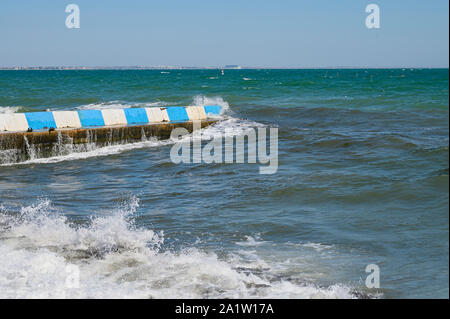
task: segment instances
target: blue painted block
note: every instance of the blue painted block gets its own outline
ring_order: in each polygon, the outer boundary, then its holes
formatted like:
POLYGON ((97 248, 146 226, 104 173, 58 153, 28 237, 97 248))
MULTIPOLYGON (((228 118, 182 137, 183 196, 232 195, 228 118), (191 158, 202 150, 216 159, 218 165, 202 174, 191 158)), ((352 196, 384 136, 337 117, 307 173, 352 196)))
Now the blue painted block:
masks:
POLYGON ((78 113, 82 127, 101 126, 105 126, 104 120, 102 114, 100 110, 79 110, 78 113))
POLYGON ((204 106, 205 112, 207 115, 210 114, 216 115, 220 115, 221 110, 221 106, 217 105, 212 105, 208 106, 204 106))
POLYGON ((146 110, 143 108, 126 108, 124 110, 127 122, 129 125, 136 124, 147 124, 149 121, 146 110))
POLYGON ((184 122, 189 121, 189 118, 187 113, 185 107, 168 107, 167 110, 168 115, 171 122, 184 122))
POLYGON ((34 130, 42 130, 51 128, 56 128, 56 125, 52 112, 32 112, 28 113, 25 113, 29 128, 31 128, 34 130))

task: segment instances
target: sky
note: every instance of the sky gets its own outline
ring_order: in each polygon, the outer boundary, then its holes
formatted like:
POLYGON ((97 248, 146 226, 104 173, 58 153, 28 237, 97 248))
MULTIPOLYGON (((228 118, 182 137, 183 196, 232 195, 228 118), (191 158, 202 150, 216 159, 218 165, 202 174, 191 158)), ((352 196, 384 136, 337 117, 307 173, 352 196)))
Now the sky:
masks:
POLYGON ((137 66, 219 66, 234 64, 251 67, 311 68, 332 67, 449 67, 449 0, 223 0, 43 0, 36 1, 21 0, 0 0, 0 66, 137 66), (72 2, 80 7, 80 29, 68 29, 65 23, 67 15, 65 7, 72 2), (367 29, 365 22, 368 15, 365 11, 366 5, 376 3, 380 9, 380 29, 367 29))

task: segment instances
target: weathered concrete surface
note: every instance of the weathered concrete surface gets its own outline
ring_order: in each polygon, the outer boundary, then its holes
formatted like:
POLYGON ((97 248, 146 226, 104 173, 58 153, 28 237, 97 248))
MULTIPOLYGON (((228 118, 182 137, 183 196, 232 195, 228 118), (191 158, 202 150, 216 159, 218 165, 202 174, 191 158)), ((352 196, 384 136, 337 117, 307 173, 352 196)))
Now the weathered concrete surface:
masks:
MULTIPOLYGON (((63 146, 85 144, 94 144, 99 147, 109 145, 139 142, 151 137, 162 139, 169 139, 173 128, 181 127, 185 128, 191 133, 193 129, 193 121, 188 122, 148 124, 144 125, 126 126, 115 126, 92 128, 66 129, 60 129, 52 131, 18 132, 0 132, 0 163, 11 162, 19 162, 27 160, 34 157, 48 157, 57 155, 58 149, 63 146)), ((204 120, 200 122, 202 128, 217 122, 217 120, 204 120)))

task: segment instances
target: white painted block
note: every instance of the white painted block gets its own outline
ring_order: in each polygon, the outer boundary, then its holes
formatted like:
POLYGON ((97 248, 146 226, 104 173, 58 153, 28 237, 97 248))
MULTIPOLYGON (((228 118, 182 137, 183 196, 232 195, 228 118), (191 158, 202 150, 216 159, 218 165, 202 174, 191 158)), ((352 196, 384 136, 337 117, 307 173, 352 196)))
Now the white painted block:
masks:
POLYGON ((156 108, 145 108, 147 113, 148 118, 150 123, 161 122, 170 122, 169 117, 166 109, 156 108))
POLYGON ((82 128, 81 123, 78 114, 78 112, 74 111, 55 111, 54 110, 53 115, 56 125, 57 128, 82 128))
POLYGON ((6 115, 4 114, 0 114, 0 132, 2 131, 6 131, 6 124, 5 119, 6 121, 6 115))
POLYGON ((190 120, 203 120, 207 118, 205 111, 203 106, 188 106, 190 107, 186 107, 186 111, 190 120))
POLYGON ((165 108, 161 110, 163 118, 164 121, 169 122, 170 120, 167 110, 167 108, 166 110, 165 108))
POLYGON ((106 126, 113 125, 127 125, 127 122, 124 110, 122 109, 107 109, 101 111, 103 116, 104 122, 106 126))
POLYGON ((0 117, 0 127, 2 131, 6 130, 7 131, 27 131, 28 129, 28 123, 26 117, 24 113, 16 113, 12 114, 1 114, 0 117))

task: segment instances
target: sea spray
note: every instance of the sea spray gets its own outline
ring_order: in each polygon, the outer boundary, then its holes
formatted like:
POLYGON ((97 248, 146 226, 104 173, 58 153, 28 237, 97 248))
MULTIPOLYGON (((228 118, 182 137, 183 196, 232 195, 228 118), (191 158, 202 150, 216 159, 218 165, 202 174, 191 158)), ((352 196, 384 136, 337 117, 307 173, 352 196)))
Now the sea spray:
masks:
MULTIPOLYGON (((0 155, 0 166, 11 165, 36 164, 54 163, 63 161, 76 160, 100 156, 107 156, 137 149, 158 147, 174 144, 175 140, 159 140, 142 135, 140 141, 133 143, 127 143, 122 135, 119 141, 112 141, 112 133, 110 133, 108 144, 104 146, 98 146, 96 142, 97 138, 95 131, 88 130, 86 133, 86 142, 81 144, 73 144, 73 140, 63 134, 58 134, 58 142, 56 146, 52 148, 52 152, 51 156, 43 158, 35 147, 26 140, 27 146, 26 147, 28 155, 27 159, 18 161, 18 156, 17 152, 12 152, 2 151, 0 155)), ((231 117, 225 116, 216 123, 201 130, 202 135, 198 138, 205 140, 211 139, 215 136, 235 136, 244 135, 251 129, 265 126, 257 122, 231 117)), ((224 107, 229 104, 224 102, 220 105, 224 107)), ((220 101, 214 100, 210 102, 220 102, 220 101)))
POLYGON ((74 224, 46 199, 40 199, 34 204, 20 208, 17 214, 4 207, 0 211, 0 298, 120 298, 124 297, 149 298, 334 298, 355 298, 350 288, 342 285, 335 285, 323 288, 310 284, 285 280, 270 272, 271 266, 257 259, 249 263, 237 255, 224 259, 211 252, 206 252, 195 247, 185 248, 178 251, 161 250, 164 240, 163 233, 137 227, 134 223, 134 217, 139 206, 139 198, 131 196, 109 212, 104 212, 92 218, 90 222, 82 224, 74 224), (80 282, 78 288, 66 287, 67 269, 75 269, 79 269, 80 282), (258 264, 267 271, 247 271, 252 268, 258 269, 258 264))

